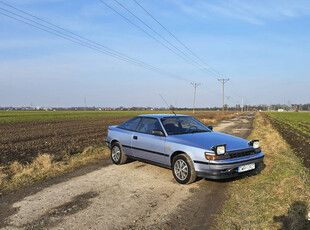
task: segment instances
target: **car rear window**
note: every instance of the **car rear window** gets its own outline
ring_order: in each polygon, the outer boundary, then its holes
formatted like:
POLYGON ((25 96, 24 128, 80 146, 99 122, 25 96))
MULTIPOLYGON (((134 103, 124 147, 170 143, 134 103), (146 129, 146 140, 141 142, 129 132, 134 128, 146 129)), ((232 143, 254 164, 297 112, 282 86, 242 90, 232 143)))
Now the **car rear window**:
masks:
POLYGON ((126 130, 135 131, 138 125, 141 120, 142 119, 138 117, 134 117, 136 118, 133 118, 129 120, 118 126, 118 128, 124 129, 126 130))

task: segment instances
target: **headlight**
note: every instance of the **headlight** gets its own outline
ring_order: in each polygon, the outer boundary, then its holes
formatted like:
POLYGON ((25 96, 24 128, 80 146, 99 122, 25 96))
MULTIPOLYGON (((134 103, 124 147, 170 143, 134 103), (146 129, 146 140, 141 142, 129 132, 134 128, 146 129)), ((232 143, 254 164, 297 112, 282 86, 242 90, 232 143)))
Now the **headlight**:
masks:
POLYGON ((225 146, 218 146, 216 149, 216 153, 219 155, 225 154, 226 150, 225 146))
POLYGON ((222 155, 226 153, 226 144, 222 145, 212 146, 211 149, 212 150, 218 155, 222 155))
POLYGON ((254 149, 259 148, 259 140, 252 140, 247 143, 252 146, 254 147, 252 148, 256 148, 254 149))

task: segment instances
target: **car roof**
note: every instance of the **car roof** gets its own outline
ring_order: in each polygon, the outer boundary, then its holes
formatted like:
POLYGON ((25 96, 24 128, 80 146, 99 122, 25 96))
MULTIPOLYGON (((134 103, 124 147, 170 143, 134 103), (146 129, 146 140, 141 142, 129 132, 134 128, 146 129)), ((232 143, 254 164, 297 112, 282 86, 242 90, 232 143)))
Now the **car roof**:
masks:
POLYGON ((187 116, 189 115, 175 114, 177 115, 171 114, 142 114, 137 116, 141 117, 145 117, 158 118, 169 117, 173 117, 177 116, 178 117, 183 116, 187 116))

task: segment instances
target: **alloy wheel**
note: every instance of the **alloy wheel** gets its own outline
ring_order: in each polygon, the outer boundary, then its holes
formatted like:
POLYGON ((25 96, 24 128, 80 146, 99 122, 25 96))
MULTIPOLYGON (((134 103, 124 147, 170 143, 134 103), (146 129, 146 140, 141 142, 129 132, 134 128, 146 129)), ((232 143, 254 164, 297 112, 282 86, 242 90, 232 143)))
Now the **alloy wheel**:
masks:
POLYGON ((183 159, 178 159, 175 163, 174 167, 174 171, 176 176, 179 180, 183 180, 182 181, 186 179, 188 175, 188 167, 186 163, 183 159))
POLYGON ((118 146, 114 146, 112 149, 112 158, 114 162, 118 162, 120 159, 121 155, 121 151, 119 147, 118 146))

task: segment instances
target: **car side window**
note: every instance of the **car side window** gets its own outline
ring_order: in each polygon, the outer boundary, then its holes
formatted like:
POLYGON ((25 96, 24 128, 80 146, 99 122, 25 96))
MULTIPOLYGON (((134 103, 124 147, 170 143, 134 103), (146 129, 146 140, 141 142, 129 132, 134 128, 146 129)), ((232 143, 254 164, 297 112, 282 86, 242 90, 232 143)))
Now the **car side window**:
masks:
POLYGON ((162 129, 158 120, 154 118, 143 118, 138 127, 136 131, 149 134, 152 134, 153 129, 154 130, 158 130, 162 131, 162 129))
POLYGON ((135 131, 138 125, 141 120, 142 119, 138 117, 134 117, 136 118, 133 118, 129 120, 118 126, 118 128, 124 129, 132 131, 135 131))
POLYGON ((183 132, 183 128, 181 124, 182 123, 179 123, 177 119, 173 118, 164 118, 163 117, 162 122, 166 131, 169 135, 177 133, 181 133, 183 132))

